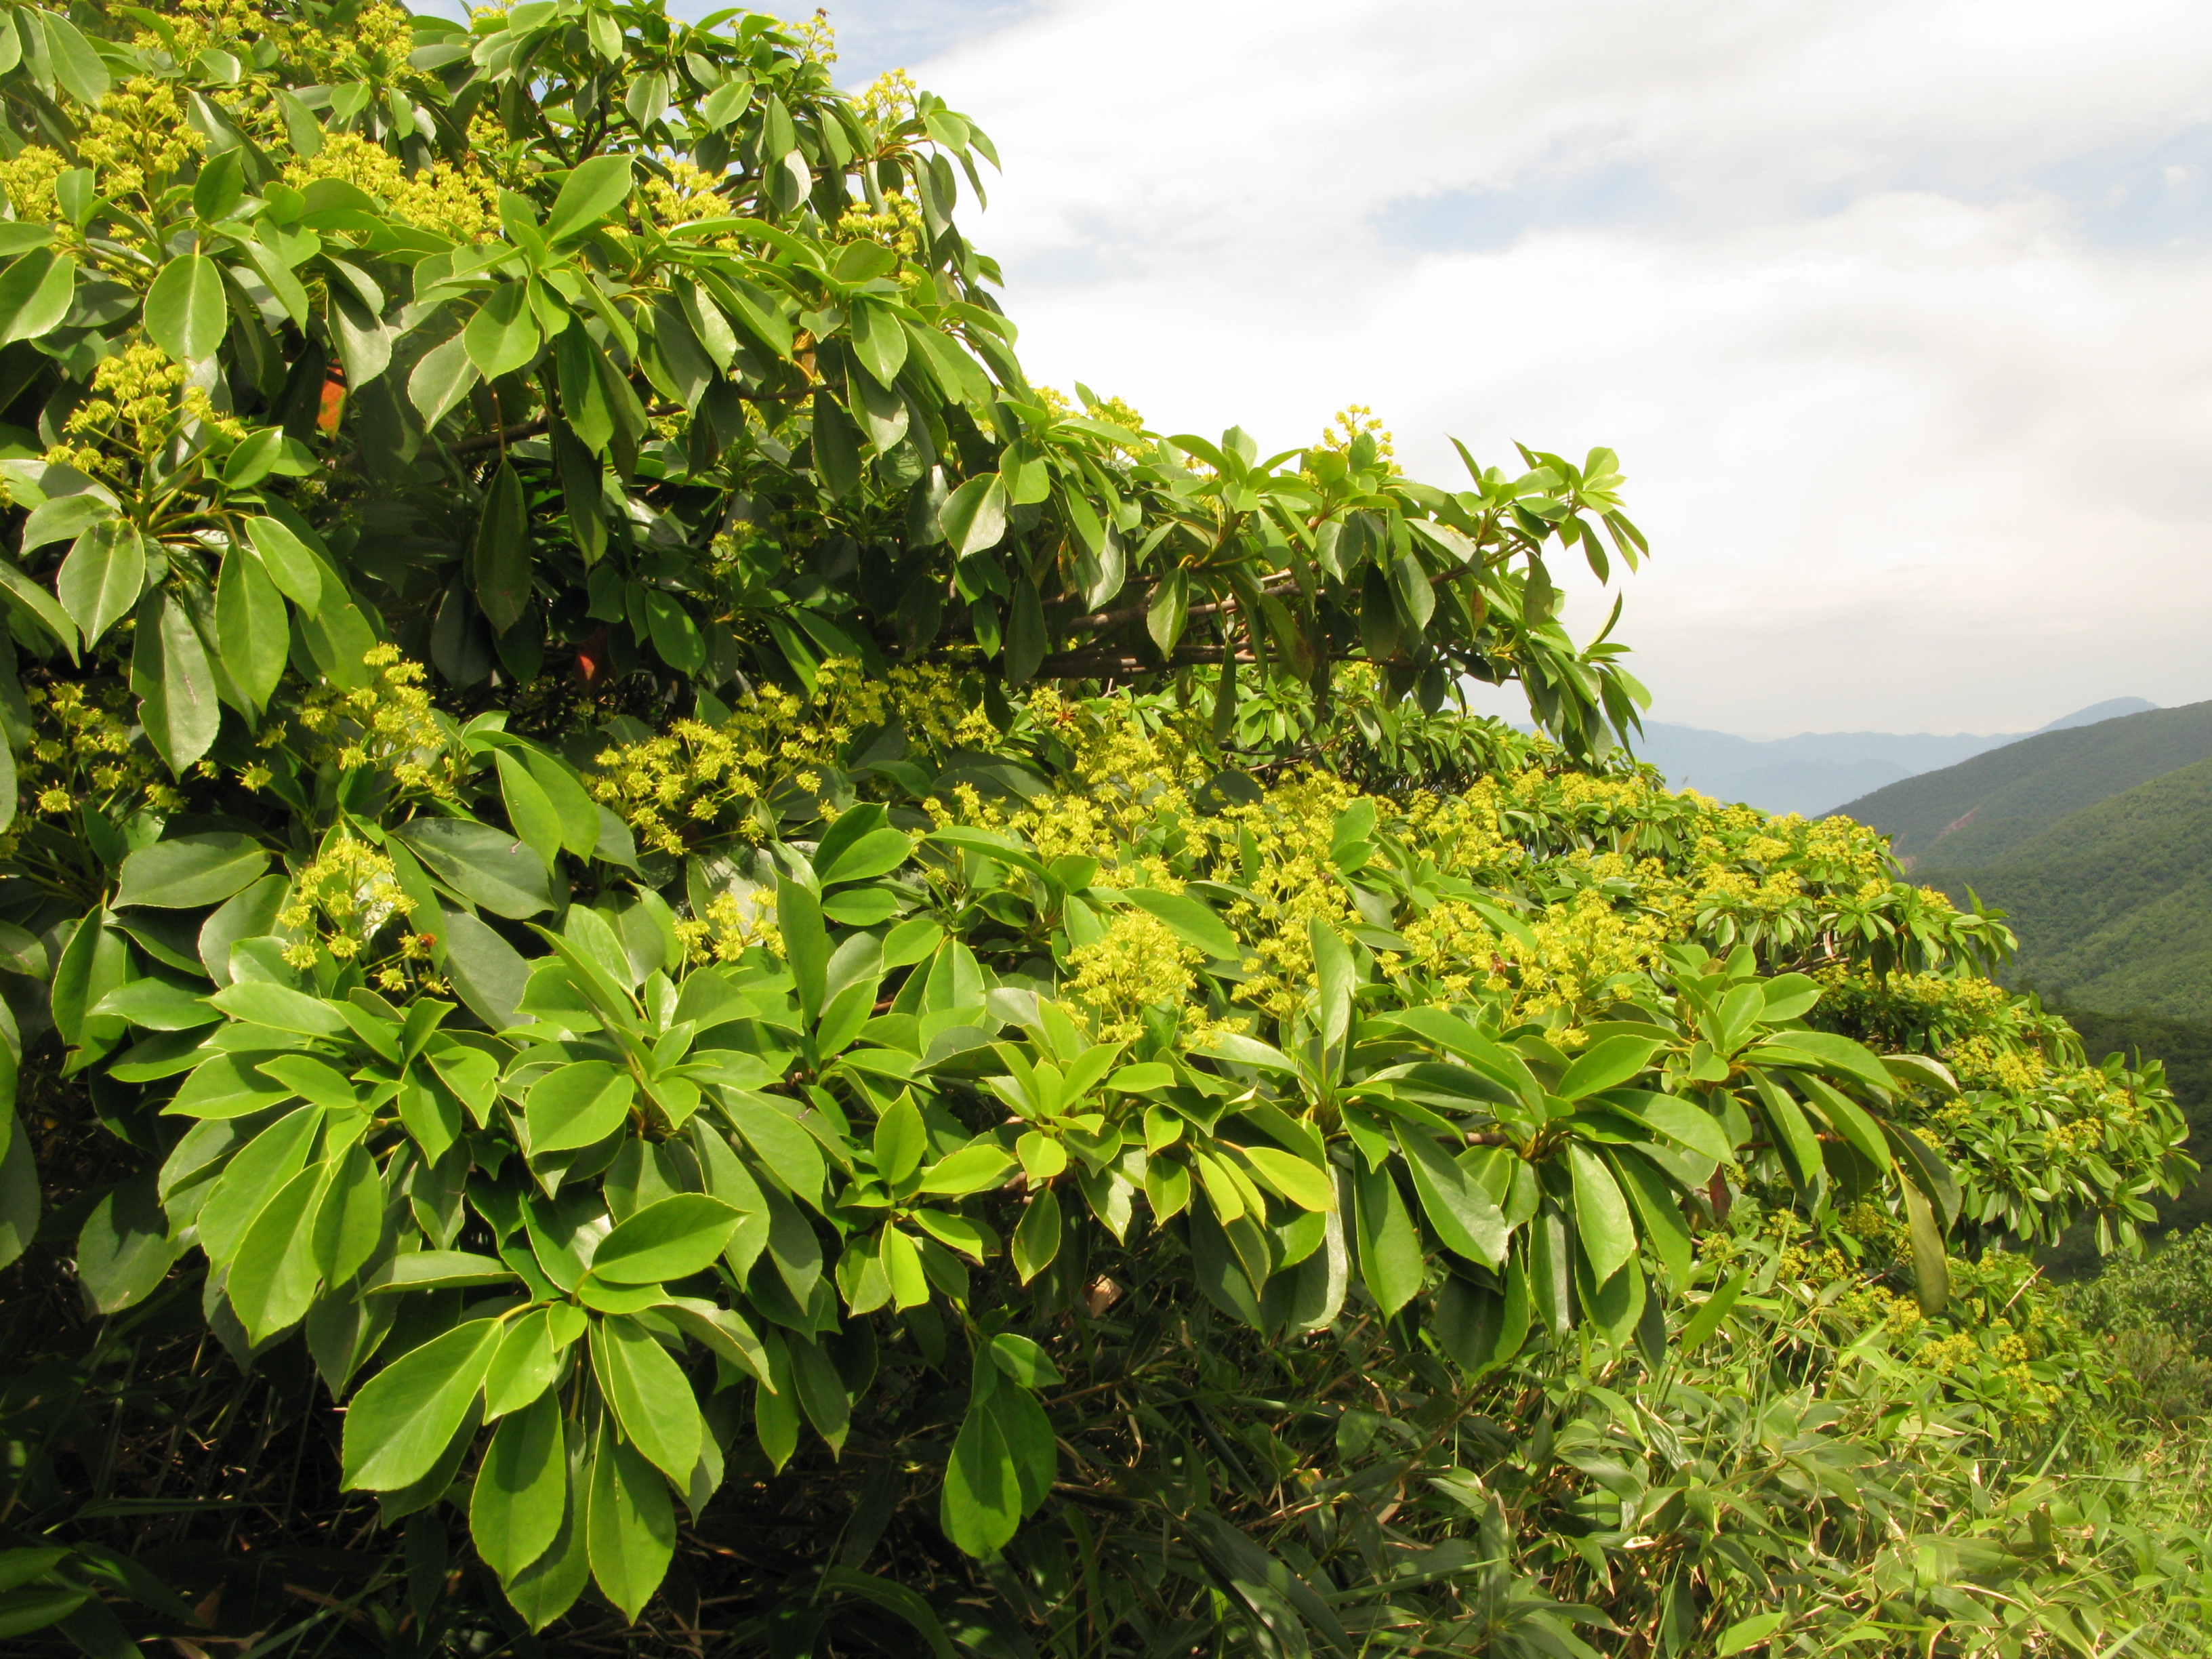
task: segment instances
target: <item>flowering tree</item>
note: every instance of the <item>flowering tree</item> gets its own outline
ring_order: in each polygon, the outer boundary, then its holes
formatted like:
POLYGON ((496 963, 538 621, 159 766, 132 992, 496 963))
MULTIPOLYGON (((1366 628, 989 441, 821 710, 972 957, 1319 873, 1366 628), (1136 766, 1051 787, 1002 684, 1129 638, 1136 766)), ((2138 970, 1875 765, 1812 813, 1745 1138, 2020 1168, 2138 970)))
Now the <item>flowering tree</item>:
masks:
MULTIPOLYGON (((1946 1255, 1962 1225, 2039 1237, 2086 1212, 2124 1235, 2185 1167, 2157 1080, 2102 1073, 1994 993, 1964 1049, 1898 1029, 1993 961, 2008 937, 1897 880, 1875 837, 1670 798, 1616 753, 1642 698, 1614 644, 1570 641, 1547 561, 1638 562, 1613 456, 1527 453, 1450 490, 1407 477, 1369 422, 1269 457, 1245 434, 1162 436, 1121 403, 1031 386, 956 209, 995 159, 973 124, 896 76, 857 99, 833 90, 823 40, 750 14, 683 24, 653 3, 535 0, 458 25, 390 7, 190 0, 167 13, 9 9, 1 21, 0 474, 9 490, 1 955, 15 1102, 0 1170, 0 1256, 20 1256, 42 1225, 37 1124, 97 1124, 100 1168, 47 1182, 76 1286, 112 1330, 180 1310, 246 1376, 286 1376, 331 1500, 400 1532, 400 1563, 325 1595, 333 1641, 421 1643, 689 1615, 661 1592, 687 1528, 785 1539, 744 1569, 742 1637, 796 1653, 830 1618, 896 1619, 940 1650, 1170 1651, 1195 1636, 1285 1653, 1431 1629, 1585 1653, 1577 1572, 1642 1574, 1625 1492, 1598 1552, 1521 1570, 1505 1494, 1468 1469, 1470 1401, 1572 1355, 1659 1378, 1838 1238, 1869 1260, 1852 1317, 1905 1334, 1991 1282, 1946 1255), (1440 1492, 1426 1576, 1401 1590, 1382 1533, 1415 1472, 1440 1492), (1547 741, 1457 714, 1466 677, 1522 684, 1547 741), (1379 1486, 1322 1474, 1374 1441, 1369 1418, 1417 1447, 1379 1486), (1279 1383, 1296 1425, 1334 1424, 1333 1451, 1261 1432, 1253 1397, 1279 1383), (1387 1414, 1336 1397, 1362 1371, 1387 1389, 1387 1414), (1322 1534, 1287 1566, 1282 1528, 1323 1514, 1322 1534), (449 1581, 449 1513, 483 1573, 449 1581), (1786 1224, 1731 1243, 1762 1202, 1786 1224)), ((123 1640, 106 1584, 179 1638, 217 1617, 191 1567, 164 1573, 34 1495, 0 1628, 123 1640)), ((1766 1568, 1721 1523, 1681 1527, 1619 1616, 1729 1637, 1766 1568)), ((2067 1371, 1989 1362, 1993 1415, 2049 1413, 2067 1371)), ((1787 1338, 1834 1364, 1833 1328, 1787 1338)))

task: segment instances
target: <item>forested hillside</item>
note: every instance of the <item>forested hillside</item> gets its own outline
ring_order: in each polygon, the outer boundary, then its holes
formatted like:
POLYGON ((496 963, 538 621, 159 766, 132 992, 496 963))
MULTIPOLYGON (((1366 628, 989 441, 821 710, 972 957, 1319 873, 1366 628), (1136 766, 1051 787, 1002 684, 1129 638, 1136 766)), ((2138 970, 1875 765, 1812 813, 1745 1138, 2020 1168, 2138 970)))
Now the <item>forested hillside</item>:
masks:
MULTIPOLYGON (((1962 902, 1969 886, 1984 902, 2004 909, 2021 943, 2007 977, 2077 1006, 2116 1012, 2141 1012, 2191 1021, 2212 1020, 2212 760, 2179 769, 2065 817, 2018 842, 1990 862, 1955 866, 1930 857, 1915 874, 1962 902)), ((1968 839, 1963 831, 1938 843, 1940 854, 1968 839)))
POLYGON ((1983 868, 2061 819, 2178 769, 2212 757, 2212 702, 2202 702, 2038 735, 1936 772, 1901 781, 1836 809, 1841 813, 1889 834, 1895 852, 1911 867, 1940 866, 1953 872, 1983 868))

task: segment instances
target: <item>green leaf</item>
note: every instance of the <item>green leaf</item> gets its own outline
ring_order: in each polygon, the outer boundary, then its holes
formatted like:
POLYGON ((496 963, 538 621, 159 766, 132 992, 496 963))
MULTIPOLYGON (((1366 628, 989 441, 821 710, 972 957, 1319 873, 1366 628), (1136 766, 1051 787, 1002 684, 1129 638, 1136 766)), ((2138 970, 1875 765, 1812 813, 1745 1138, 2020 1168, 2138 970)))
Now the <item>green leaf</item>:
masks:
POLYGON ((307 1313, 319 1279, 311 1244, 316 1200, 327 1169, 319 1163, 300 1170, 264 1206, 242 1238, 233 1259, 226 1291, 251 1340, 258 1344, 297 1322, 307 1313))
POLYGON ((556 244, 586 231, 623 204, 629 194, 632 179, 631 162, 625 155, 602 155, 580 163, 567 176, 545 223, 547 241, 556 244))
MULTIPOLYGON (((336 1006, 287 987, 264 981, 240 980, 208 996, 209 1002, 235 1019, 277 1030, 343 1041, 353 1030, 336 1006)), ((160 848, 175 843, 159 843, 160 848)))
POLYGON ((0 276, 0 345, 40 338, 56 327, 69 313, 75 295, 76 264, 72 258, 42 247, 21 255, 0 276))
POLYGON ((140 720, 146 734, 174 775, 180 777, 211 747, 220 726, 221 710, 213 676, 204 649, 188 615, 171 593, 156 592, 147 594, 138 605, 137 629, 131 668, 131 688, 141 698, 140 720))
POLYGON ((810 1024, 818 1017, 825 995, 830 947, 817 896, 799 882, 787 877, 779 883, 776 894, 778 923, 803 1016, 810 1024))
POLYGON ((48 55, 58 82, 80 104, 96 105, 111 90, 111 76, 97 52, 71 22, 56 12, 42 11, 33 14, 46 33, 48 55))
POLYGON ((531 597, 534 579, 526 501, 520 480, 511 462, 502 459, 494 474, 480 514, 475 550, 475 592, 485 617, 495 633, 505 634, 516 624, 531 597))
POLYGON ((284 602, 261 562, 243 549, 234 547, 224 555, 218 575, 216 595, 216 627, 220 652, 233 678, 258 708, 264 708, 283 674, 289 655, 289 626, 284 602))
POLYGON ((245 182, 240 150, 233 149, 213 155, 203 162, 192 191, 191 201, 194 216, 210 222, 224 219, 243 197, 245 182))
POLYGON ((1001 1333, 992 1339, 989 1351, 992 1362, 1007 1376, 1027 1389, 1039 1389, 1061 1383, 1063 1376, 1042 1347, 1030 1339, 1010 1333, 1001 1333))
POLYGON ((1353 1184, 1358 1262, 1361 1276, 1386 1318, 1394 1316, 1420 1288, 1425 1267, 1418 1231, 1388 1170, 1371 1170, 1360 1161, 1354 1169, 1353 1184))
POLYGON ((209 831, 175 836, 138 849, 124 858, 115 902, 117 907, 193 908, 220 902, 255 882, 268 871, 270 854, 253 837, 234 831, 209 831))
POLYGON ((495 286, 465 326, 460 337, 470 362, 485 380, 493 380, 526 367, 536 356, 544 338, 536 315, 528 304, 528 283, 511 280, 495 286))
POLYGON ((1628 1148, 1609 1147, 1603 1150, 1616 1177, 1628 1195, 1641 1222, 1644 1237, 1650 1243, 1671 1284, 1678 1288, 1688 1285, 1694 1263, 1693 1242, 1672 1187, 1660 1170, 1646 1158, 1628 1148))
POLYGON ((568 1474, 559 1401, 551 1394, 541 1393, 532 1405, 501 1421, 478 1471, 470 1497, 469 1522, 471 1537, 481 1558, 507 1584, 552 1547, 567 1513, 568 1474))
POLYGON ((1334 1186, 1328 1172, 1301 1158, 1271 1146, 1254 1145, 1237 1148, 1257 1176, 1260 1184, 1307 1212, 1323 1212, 1335 1208, 1334 1186))
POLYGON ((617 1224, 600 1243, 592 1262, 592 1276, 616 1284, 641 1285, 684 1278, 703 1270, 719 1256, 743 1219, 743 1212, 711 1195, 683 1192, 647 1205, 617 1224))
POLYGON ((1780 975, 1763 982, 1763 1019, 1771 1024, 1802 1018, 1817 1002, 1823 993, 1820 984, 1804 974, 1792 973, 1780 975))
POLYGON ((77 632, 76 626, 49 592, 3 558, 0 558, 0 586, 20 603, 64 647, 73 665, 77 659, 77 632))
POLYGON ((222 476, 227 488, 244 490, 264 481, 286 457, 287 436, 281 427, 267 427, 252 433, 239 443, 224 461, 222 476))
POLYGON ((532 1155, 593 1146, 615 1131, 626 1120, 635 1091, 631 1076, 599 1060, 571 1062, 545 1075, 532 1086, 526 1097, 525 1115, 532 1155))
POLYGON ((1571 1142, 1567 1149, 1574 1195, 1574 1219, 1584 1254, 1589 1257, 1595 1283, 1604 1285, 1636 1252, 1636 1234, 1628 1206, 1607 1166, 1594 1150, 1571 1142))
POLYGON ((562 1444, 557 1454, 562 1472, 562 1486, 543 1493, 541 1500, 559 1521, 551 1546, 503 1586, 511 1604, 533 1632, 540 1631, 569 1609, 589 1578, 589 1561, 586 1540, 588 1466, 580 1457, 580 1431, 574 1423, 562 1423, 562 1444))
POLYGON ((77 1242, 76 1261, 79 1279, 98 1313, 112 1315, 141 1302, 158 1286, 186 1246, 183 1238, 174 1238, 156 1192, 159 1170, 150 1166, 126 1180, 102 1197, 85 1221, 77 1242))
POLYGON ((481 375, 469 355, 467 333, 460 332, 422 355, 408 376, 408 396, 428 429, 434 430, 480 380, 481 375))
POLYGON ((696 674, 705 664, 707 648, 705 637, 692 617, 674 595, 657 589, 646 590, 644 604, 648 629, 656 652, 669 666, 684 674, 696 674))
POLYGON ((880 302, 862 296, 852 301, 850 334, 854 351, 866 368, 881 386, 894 386, 908 352, 906 333, 897 315, 880 302))
POLYGON ((357 1392, 346 1413, 342 1441, 343 1485, 347 1490, 397 1491, 427 1475, 459 1431, 478 1393, 504 1332, 500 1321, 480 1319, 465 1323, 395 1359, 357 1392))
POLYGON ((617 1436, 611 1413, 602 1420, 590 1466, 586 1528, 591 1570, 603 1594, 634 1623, 659 1586, 673 1553, 675 1522, 668 1485, 644 1457, 617 1436))
POLYGON ((1308 934, 1314 957, 1322 1040, 1325 1047, 1334 1048, 1340 1046, 1349 1030, 1357 980, 1351 949, 1340 933, 1318 915, 1309 920, 1308 934))
MULTIPOLYGON (((56 592, 64 609, 78 627, 88 647, 99 639, 137 603, 145 583, 144 547, 135 526, 112 520, 90 527, 77 537, 56 579, 56 592)), ((64 497, 71 501, 88 500, 88 496, 64 497)))
POLYGON ((145 331, 168 356, 183 362, 196 362, 211 356, 222 343, 228 319, 220 270, 213 258, 195 252, 171 259, 156 276, 147 294, 143 312, 145 331))
POLYGON ((1818 1141, 1796 1101, 1764 1072, 1754 1068, 1751 1073, 1774 1145, 1784 1153, 1791 1181, 1802 1188, 1811 1188, 1822 1176, 1825 1169, 1818 1141))
POLYGON ((307 1055, 290 1054, 263 1061, 257 1069, 314 1104, 337 1109, 352 1110, 359 1105, 354 1085, 332 1066, 307 1055))
POLYGON ((4 1152, 0 1152, 0 1268, 17 1260, 37 1235, 40 1209, 40 1191, 33 1148, 18 1115, 10 1106, 6 1111, 5 1123, 8 1132, 4 1152))
POLYGON ((459 1250, 425 1249, 401 1253, 372 1275, 369 1285, 371 1291, 401 1292, 415 1290, 509 1283, 518 1277, 516 1271, 497 1258, 459 1250))
POLYGON ((949 1459, 940 1503, 940 1523, 947 1538, 966 1553, 981 1559, 997 1553, 1012 1537, 1023 1516, 1019 1476, 1006 1440, 985 1396, 972 1400, 949 1459))
POLYGON ((598 806, 571 769, 555 757, 534 750, 522 750, 521 761, 544 795, 560 821, 562 845, 580 858, 591 858, 596 850, 600 828, 598 806))
POLYGON ((690 1382, 660 1344, 635 1318, 614 1315, 595 1322, 590 1334, 594 1370, 627 1440, 674 1482, 687 1483, 699 1456, 703 1426, 690 1382))
POLYGON ((927 1149, 927 1132, 910 1094, 904 1093, 880 1116, 873 1133, 873 1151, 879 1176, 896 1188, 915 1173, 927 1149))
POLYGON ((1205 902, 1184 894, 1171 894, 1146 888, 1132 888, 1124 891, 1121 896, 1166 925, 1177 937, 1213 960, 1240 962, 1243 951, 1231 931, 1205 902))
POLYGON ((490 826, 455 818, 416 817, 390 833, 462 896, 499 916, 516 921, 556 908, 549 876, 542 860, 511 834, 490 826))
POLYGON ((79 539, 86 531, 117 519, 117 508, 103 492, 88 489, 74 494, 55 495, 33 507, 20 530, 19 550, 26 556, 33 550, 56 542, 79 539))
POLYGON ((544 1396, 560 1375, 566 1349, 554 1342, 552 1308, 541 1308, 523 1316, 512 1323, 488 1372, 485 1385, 485 1420, 493 1421, 525 1409, 544 1396))
POLYGON ((1684 1354, 1692 1353, 1717 1332, 1752 1279, 1751 1269, 1740 1270, 1716 1289, 1682 1329, 1678 1337, 1678 1345, 1684 1354))
MULTIPOLYGON (((885 828, 872 830, 832 848, 826 837, 817 854, 817 878, 824 890, 838 884, 875 878, 896 870, 906 862, 912 851, 912 839, 902 830, 885 828)), ((858 809, 844 816, 855 816, 858 809)))
POLYGON ((1407 1125, 1397 1136, 1424 1212, 1445 1247, 1493 1269, 1503 1265, 1509 1231, 1505 1218, 1480 1181, 1471 1178, 1425 1129, 1407 1125))
POLYGON ((1006 1180, 1017 1165, 1012 1157, 995 1143, 980 1142, 960 1149, 924 1170, 917 1191, 925 1194, 964 1195, 997 1187, 1006 1180))
POLYGON ((814 469, 823 485, 834 496, 843 497, 857 488, 862 476, 861 434, 851 417, 826 389, 817 389, 812 398, 811 451, 814 469))
POLYGON ((323 603, 321 564, 313 551, 285 524, 270 517, 248 518, 245 526, 252 550, 258 555, 268 577, 278 591, 307 612, 316 611, 323 603))
POLYGON ((502 749, 494 755, 502 800, 513 829, 546 866, 549 873, 554 871, 563 843, 563 828, 561 819, 532 775, 518 761, 502 749))
POLYGON ((1946 1231, 1957 1221, 1960 1212, 1961 1195, 1955 1178, 1942 1158, 1916 1134, 1891 1124, 1883 1124, 1882 1132, 1894 1153, 1899 1173, 1930 1200, 1939 1227, 1946 1231))
POLYGON ((894 1308, 901 1312, 929 1301, 929 1285, 918 1244, 909 1235, 887 1222, 875 1239, 876 1255, 894 1308))
POLYGON ((956 556, 967 557, 994 547, 1005 536, 1007 501, 1005 487, 998 474, 993 473, 969 478, 948 495, 938 515, 939 526, 956 556))
POLYGON ((1716 1659, 1725 1659, 1768 1640, 1787 1623, 1789 1614, 1785 1612, 1773 1612, 1756 1615, 1731 1625, 1723 1632, 1715 1650, 1716 1659))
POLYGON ((1947 1253, 1942 1233, 1929 1201, 1916 1185, 1909 1180, 1899 1184, 1907 1214, 1915 1279, 1916 1297, 1923 1314, 1930 1319, 1941 1316, 1948 1306, 1949 1290, 1947 1253))
POLYGON ((530 975, 527 962, 500 934, 468 911, 447 908, 441 911, 443 931, 441 947, 446 969, 463 1002, 495 1031, 514 1024, 530 975))
POLYGON ((1179 567, 1169 573, 1159 585, 1147 607, 1146 629, 1164 658, 1172 653, 1186 627, 1189 601, 1189 578, 1187 571, 1179 567))
POLYGON ((1659 1045, 1657 1041, 1622 1035, 1607 1037, 1595 1043, 1573 1060, 1561 1079, 1557 1091, 1559 1097, 1571 1102, 1620 1085, 1645 1070, 1659 1045))
POLYGON ((1637 1119, 1717 1164, 1733 1163, 1735 1152, 1720 1121, 1689 1098, 1631 1089, 1619 1089, 1597 1097, 1594 1102, 1637 1119))
POLYGON ((165 1110, 165 1114, 211 1120, 228 1119, 250 1115, 292 1097, 292 1090, 260 1074, 255 1064, 263 1055, 219 1053, 194 1069, 165 1110))
POLYGON ((1060 1248, 1062 1231, 1061 1210, 1056 1193, 1049 1186, 1033 1191, 1011 1239, 1011 1257, 1022 1283, 1026 1285, 1055 1260, 1060 1248))
POLYGON ((1744 1063, 1817 1070, 1847 1077, 1872 1091, 1878 1098, 1887 1098, 1895 1086, 1887 1070, 1868 1048, 1850 1039, 1828 1033, 1794 1030, 1779 1033, 1745 1052, 1741 1057, 1744 1063))
POLYGON ((339 1286, 349 1282, 374 1253, 382 1229, 385 1195, 379 1177, 380 1172, 364 1143, 357 1139, 344 1151, 324 1189, 313 1219, 310 1243, 313 1262, 327 1286, 339 1286))

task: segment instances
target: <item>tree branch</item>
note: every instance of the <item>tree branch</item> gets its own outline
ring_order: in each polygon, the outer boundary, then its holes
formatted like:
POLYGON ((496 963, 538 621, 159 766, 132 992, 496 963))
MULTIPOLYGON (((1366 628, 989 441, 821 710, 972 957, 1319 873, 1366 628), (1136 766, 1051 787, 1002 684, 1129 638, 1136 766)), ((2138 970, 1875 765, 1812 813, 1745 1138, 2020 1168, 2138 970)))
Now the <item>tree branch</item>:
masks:
POLYGON ((1085 647, 1044 659, 1035 672, 1037 678, 1097 678, 1160 672, 1176 666, 1218 665, 1227 659, 1246 665, 1256 661, 1250 653, 1218 647, 1180 646, 1164 660, 1155 657, 1143 657, 1109 647, 1085 647))

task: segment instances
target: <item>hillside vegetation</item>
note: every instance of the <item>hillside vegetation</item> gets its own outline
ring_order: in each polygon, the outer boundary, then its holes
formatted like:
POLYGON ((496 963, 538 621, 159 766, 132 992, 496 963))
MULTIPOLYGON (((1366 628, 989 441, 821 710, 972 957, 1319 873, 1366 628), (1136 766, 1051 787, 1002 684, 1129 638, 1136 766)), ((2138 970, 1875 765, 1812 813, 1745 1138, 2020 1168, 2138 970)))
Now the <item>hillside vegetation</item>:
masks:
POLYGON ((2099 1251, 2129 1252, 2197 1169, 2157 1068, 2090 1064, 2063 1022, 1990 979, 2006 936, 1899 872, 1877 833, 1673 795, 1620 752, 1647 700, 1609 634, 1578 646, 1557 620, 1565 565, 1610 580, 1644 556, 1609 450, 1412 479, 1364 410, 1295 450, 1154 428, 1119 400, 1029 382, 987 258, 957 228, 995 159, 988 137, 902 76, 837 92, 825 28, 734 12, 687 24, 656 0, 529 0, 449 19, 325 0, 189 0, 162 13, 85 3, 0 16, 0 1651, 286 1659, 2201 1659, 2212 1647, 2205 1483, 2148 1439, 2138 1380, 2014 1249, 2087 1225, 2099 1251), (1543 737, 1467 716, 1455 687, 1517 682, 1543 737))
MULTIPOLYGON (((1968 867, 1923 866, 1917 874, 1962 902, 1970 885, 1984 903, 2003 908, 2022 943, 2006 976, 2079 1006, 2199 1021, 2212 1016, 2212 760, 2174 771, 2070 815, 2016 843, 2001 859, 1968 867)), ((1964 832, 1940 843, 1947 852, 1964 832)))
POLYGON ((1898 781, 1838 808, 1838 812, 1889 834, 1893 848, 1908 868, 1980 869, 2010 855, 2024 842, 2063 818, 2166 774, 2212 757, 2212 701, 2125 716, 2090 726, 2038 735, 1936 772, 1898 781))

